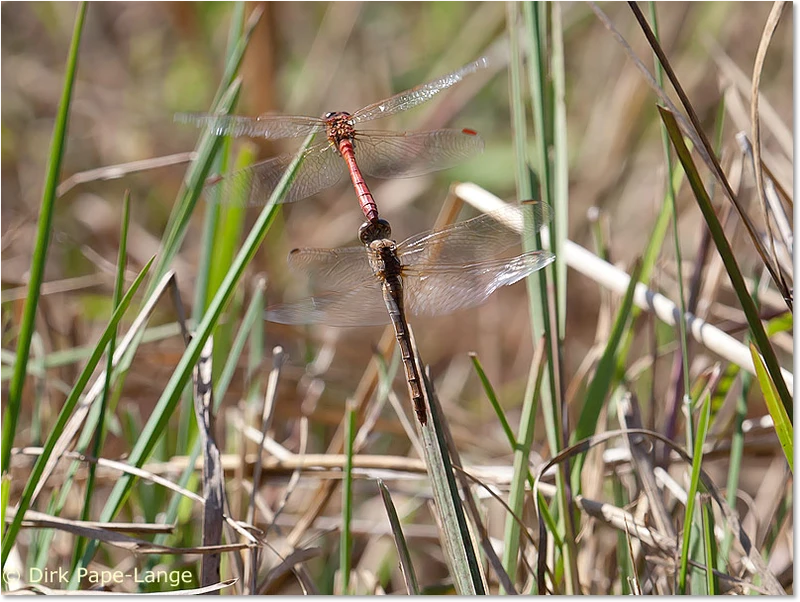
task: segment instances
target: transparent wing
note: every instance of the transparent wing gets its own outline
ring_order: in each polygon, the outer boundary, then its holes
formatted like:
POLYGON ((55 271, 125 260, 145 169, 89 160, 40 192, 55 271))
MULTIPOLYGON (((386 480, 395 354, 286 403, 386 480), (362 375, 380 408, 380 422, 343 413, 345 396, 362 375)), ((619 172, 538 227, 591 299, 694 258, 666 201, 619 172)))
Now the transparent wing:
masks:
POLYGON ((291 270, 306 276, 316 291, 348 291, 361 288, 376 281, 369 263, 367 252, 364 247, 347 247, 336 249, 319 249, 307 248, 295 249, 290 252, 287 260, 291 270))
POLYGON ((389 98, 367 106, 354 113, 352 117, 353 123, 363 122, 394 114, 409 109, 430 99, 437 94, 462 80, 466 76, 479 70, 488 67, 489 63, 488 59, 484 57, 465 66, 453 72, 421 85, 400 93, 389 98))
POLYGON ((266 320, 288 324, 308 324, 315 323, 341 327, 383 324, 390 320, 384 303, 380 283, 373 273, 364 247, 349 247, 337 249, 295 249, 289 253, 288 262, 291 270, 302 274, 308 278, 314 291, 322 291, 318 295, 293 302, 268 308, 266 320))
POLYGON ((217 115, 209 113, 177 113, 174 120, 179 123, 191 124, 197 127, 209 127, 217 136, 228 135, 236 137, 244 136, 254 138, 278 139, 305 136, 313 132, 325 131, 325 122, 321 119, 308 116, 300 116, 269 114, 262 115, 254 118, 231 115, 217 115))
POLYGON ((333 292, 303 299, 296 302, 278 305, 267 309, 266 317, 268 321, 286 324, 322 324, 338 327, 365 326, 385 324, 389 322, 388 311, 384 303, 379 282, 374 279, 365 281, 361 287, 347 292, 333 292))
POLYGON ((445 264, 449 265, 473 264, 495 257, 520 242, 521 236, 507 224, 522 223, 520 209, 529 212, 530 218, 521 225, 524 234, 533 234, 551 220, 550 206, 542 202, 531 202, 520 206, 513 206, 450 225, 437 230, 424 232, 409 238, 397 245, 397 251, 404 266, 445 264))
MULTIPOLYGON (((535 251, 508 259, 488 261, 470 265, 448 265, 428 266, 424 269, 408 268, 403 274, 405 308, 408 314, 418 316, 436 316, 479 305, 501 286, 511 285, 552 262, 556 256, 546 251, 535 251)), ((267 310, 266 320, 287 324, 307 324, 316 323, 339 327, 361 326, 385 324, 389 322, 388 311, 384 304, 379 281, 373 277, 365 280, 349 291, 338 291, 307 298, 294 303, 273 306, 267 310)))
MULTIPOLYGON (((285 154, 224 176, 217 176, 208 181, 206 194, 209 201, 227 204, 252 206, 265 204, 281 179, 286 169, 292 162, 295 155, 285 154)), ((306 151, 304 158, 287 193, 281 202, 285 203, 292 202, 311 196, 340 182, 347 173, 346 165, 333 147, 326 143, 313 146, 306 151)))
POLYGON ((546 251, 534 251, 511 258, 487 261, 466 265, 434 265, 408 268, 403 271, 404 298, 407 314, 419 316, 431 316, 447 314, 457 310, 477 306, 486 301, 488 297, 500 287, 513 284, 554 261, 555 255, 546 251))
POLYGON ((484 146, 482 138, 476 133, 470 130, 443 129, 435 131, 402 133, 367 131, 357 131, 354 146, 356 159, 360 168, 365 174, 381 178, 410 177, 448 168, 480 153, 484 146))

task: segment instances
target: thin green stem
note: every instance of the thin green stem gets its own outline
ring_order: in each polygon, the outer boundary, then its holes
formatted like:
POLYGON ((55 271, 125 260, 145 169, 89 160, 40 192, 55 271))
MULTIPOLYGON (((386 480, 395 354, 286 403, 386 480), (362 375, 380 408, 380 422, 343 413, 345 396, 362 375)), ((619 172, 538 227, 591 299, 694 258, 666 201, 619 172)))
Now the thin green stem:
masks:
MULTIPOLYGON (((694 438, 692 417, 694 412, 694 403, 689 392, 691 388, 688 355, 688 338, 684 316, 686 315, 686 302, 682 266, 682 255, 678 227, 678 216, 675 191, 672 184, 672 178, 668 177, 666 195, 672 211, 673 233, 677 270, 677 274, 679 297, 679 304, 681 311, 680 320, 678 320, 680 341, 680 349, 683 367, 683 397, 686 408, 686 439, 688 448, 692 447, 694 438)), ((662 122, 661 127, 661 135, 667 171, 667 175, 672 173, 672 162, 668 132, 662 122)), ((664 78, 663 67, 654 53, 655 76, 658 84, 663 90, 664 78)), ((655 2, 648 3, 654 36, 658 39, 658 26, 655 2)))
MULTIPOLYGON (((96 425, 93 441, 91 455, 95 458, 100 458, 106 434, 106 420, 113 379, 113 360, 116 347, 117 329, 115 329, 108 345, 107 357, 105 373, 106 377, 101 398, 100 411, 100 418, 96 425)), ((115 282, 112 300, 112 312, 117 309, 124 293, 124 276, 127 264, 127 241, 130 218, 130 192, 126 191, 123 200, 123 212, 115 282)), ((81 516, 81 520, 88 521, 91 515, 91 502, 93 497, 96 474, 96 463, 89 463, 88 474, 85 489, 85 498, 81 516)), ((78 537, 75 543, 72 566, 76 565, 86 541, 83 537, 78 537)))
POLYGON ((346 595, 350 593, 350 581, 352 546, 352 533, 351 529, 352 509, 353 465, 354 442, 356 431, 356 411, 352 404, 348 404, 346 411, 344 439, 345 447, 345 462, 343 474, 342 493, 342 528, 340 534, 340 573, 342 581, 342 594, 346 595))
MULTIPOLYGON (((58 183, 65 149, 70 108, 77 67, 79 46, 87 7, 86 2, 80 2, 78 9, 66 69, 64 85, 52 137, 45 182, 29 278, 29 286, 17 341, 17 353, 5 411, 3 415, 1 470, 5 474, 9 468, 11 453, 18 421, 35 319, 45 267, 51 232, 58 183)), ((7 555, 3 554, 3 565, 7 555)))

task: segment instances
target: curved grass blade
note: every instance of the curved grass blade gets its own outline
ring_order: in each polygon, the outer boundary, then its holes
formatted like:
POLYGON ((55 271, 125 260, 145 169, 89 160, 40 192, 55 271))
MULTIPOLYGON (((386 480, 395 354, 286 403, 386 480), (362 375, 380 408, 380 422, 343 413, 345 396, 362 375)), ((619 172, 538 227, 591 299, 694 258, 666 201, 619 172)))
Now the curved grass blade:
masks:
MULTIPOLYGON (((220 376, 216 381, 213 395, 214 405, 213 412, 218 412, 234 374, 250 333, 258 329, 264 307, 265 284, 261 280, 254 289, 253 296, 243 319, 220 376)), ((187 464, 178 481, 179 487, 186 487, 194 474, 196 464, 202 450, 201 442, 198 437, 194 442, 187 464)), ((163 522, 167 524, 175 524, 178 518, 180 504, 184 498, 180 495, 174 495, 168 505, 163 522)), ((145 571, 154 569, 160 558, 156 556, 150 556, 145 565, 145 571)), ((157 534, 153 543, 164 545, 168 541, 169 535, 157 534)))
POLYGON ((486 374, 476 353, 472 352, 469 356, 473 364, 473 366, 480 380, 488 399, 491 404, 512 447, 512 449, 516 449, 517 442, 515 437, 497 397, 493 387, 486 374))
POLYGON ((774 384, 789 421, 793 424, 793 412, 792 399, 781 372, 779 363, 762 324, 756 307, 750 295, 729 243, 726 238, 693 160, 684 142, 674 115, 662 107, 658 107, 661 116, 697 201, 745 315, 749 326, 750 332, 762 356, 767 370, 774 384))
POLYGON ((765 367, 762 359, 754 345, 750 343, 750 349, 756 369, 756 375, 763 394, 769 412, 773 420, 775 431, 790 468, 793 473, 793 425, 786 413, 784 406, 781 403, 775 385, 765 367))
MULTIPOLYGON (((222 278, 213 281, 213 265, 223 250, 228 250, 227 259, 223 269, 227 269, 239 242, 241 231, 237 231, 236 235, 222 240, 221 245, 217 243, 221 220, 225 208, 217 202, 220 191, 214 189, 212 202, 204 204, 203 229, 200 250, 200 257, 197 265, 192 316, 195 324, 199 323, 208 303, 222 278)), ((239 64, 240 57, 237 57, 237 46, 243 37, 245 3, 240 0, 233 3, 226 54, 226 64, 234 67, 239 64)), ((188 449, 191 445, 191 440, 197 435, 192 418, 190 395, 184 394, 178 428, 177 449, 188 449)), ((215 331, 215 339, 213 365, 215 370, 224 362, 231 338, 232 326, 236 321, 236 316, 231 316, 215 331)), ((210 169, 215 173, 225 173, 231 160, 232 138, 229 136, 222 139, 221 151, 213 153, 210 169)), ((217 94, 223 90, 222 86, 229 78, 223 78, 217 94)), ((234 313, 239 304, 234 303, 232 306, 234 313)), ((230 72, 235 75, 237 69, 230 72)))
POLYGON ((112 315, 106 328, 96 344, 94 352, 83 369, 70 394, 64 403, 45 443, 41 454, 35 463, 16 509, 16 514, 2 542, 2 559, 4 564, 13 546, 23 518, 29 506, 35 490, 49 458, 72 412, 79 400, 93 372, 103 355, 110 340, 116 331, 117 324, 126 311, 144 278, 147 274, 154 260, 152 257, 141 271, 112 315))
MULTIPOLYGON (((241 277, 260 246, 278 211, 278 202, 285 194, 302 162, 303 154, 313 139, 313 134, 305 140, 293 162, 287 169, 275 190, 261 212, 209 306, 193 337, 165 388, 129 457, 129 464, 141 467, 149 456, 163 432, 191 375, 192 370, 198 359, 205 341, 209 337, 237 287, 241 277)), ((114 487, 101 514, 101 520, 108 521, 112 520, 130 493, 135 479, 127 475, 121 478, 114 487)), ((97 541, 88 546, 80 565, 86 566, 92 558, 97 547, 97 541)), ((76 585, 77 570, 70 585, 73 589, 76 585)))
POLYGON ((714 152, 713 146, 709 140, 695 111, 662 48, 658 42, 641 10, 635 2, 627 2, 630 8, 677 94, 688 118, 683 116, 668 96, 655 80, 608 18, 595 3, 591 2, 590 7, 621 45, 625 51, 664 105, 673 113, 676 121, 680 121, 683 130, 696 146, 698 153, 721 186, 723 191, 736 209, 755 248, 765 265, 777 287, 790 307, 792 303, 791 294, 785 287, 783 281, 777 273, 763 243, 750 219, 735 194, 714 152))
MULTIPOLYGON (((194 208, 199 199, 214 158, 223 142, 223 138, 215 135, 209 131, 205 131, 201 137, 197 147, 197 157, 189 168, 175 206, 170 216, 163 240, 158 263, 152 277, 150 287, 154 285, 168 268, 181 245, 194 208)), ((238 97, 240 83, 236 77, 251 35, 261 15, 262 9, 256 9, 251 15, 243 34, 238 40, 225 65, 225 70, 212 105, 212 112, 226 114, 230 112, 238 97)))
MULTIPOLYGON (((72 39, 67 61, 63 87, 49 152, 48 163, 29 278, 28 290, 17 340, 17 352, 5 410, 3 414, 2 441, 2 452, 0 456, 0 467, 3 473, 8 471, 21 406, 22 392, 24 387, 31 342, 35 326, 35 319, 51 233, 57 187, 65 148, 70 107, 78 60, 78 53, 87 6, 83 1, 78 8, 72 39)), ((4 545, 2 557, 3 567, 7 556, 4 545)))
MULTIPOLYGON (((100 458, 106 434, 106 419, 112 385, 113 360, 117 341, 117 329, 114 330, 108 346, 106 369, 106 376, 101 398, 100 409, 100 418, 95 427, 91 455, 96 458, 100 458)), ((127 250, 128 232, 130 220, 130 191, 126 190, 123 200, 123 208, 121 229, 116 272, 112 302, 112 308, 116 309, 124 293, 124 277, 127 264, 127 250)), ((91 503, 94 496, 94 489, 96 474, 96 463, 89 464, 81 520, 90 520, 91 510, 91 503)), ((73 567, 81 555, 86 540, 78 537, 73 552, 73 567)))
MULTIPOLYGON (((617 314, 613 328, 592 380, 587 391, 585 401, 580 413, 580 417, 571 437, 571 444, 589 437, 594 434, 597 422, 616 371, 618 350, 620 342, 625 331, 630 317, 633 304, 634 292, 640 279, 642 266, 641 261, 637 260, 632 271, 628 287, 617 314)), ((580 454, 573 464, 571 481, 574 492, 580 492, 580 477, 586 454, 580 454)))
MULTIPOLYGON (((196 158, 189 167, 175 205, 169 218, 159 253, 159 259, 149 286, 148 294, 168 268, 181 246, 190 219, 203 190, 204 185, 214 159, 225 140, 206 130, 201 136, 196 149, 196 158)), ((241 83, 239 79, 232 81, 221 97, 219 104, 214 105, 214 111, 224 113, 230 112, 238 99, 241 83)))
MULTIPOLYGON (((666 195, 672 214, 672 227, 678 286, 678 302, 682 316, 686 315, 687 309, 684 287, 682 252, 680 242, 678 223, 678 213, 675 190, 671 185, 673 180, 667 179, 666 195)), ((687 393, 690 389, 690 378, 686 321, 682 319, 678 322, 680 342, 680 351, 682 366, 684 399, 687 411, 691 416, 694 408, 692 397, 687 393)), ((669 136, 662 122, 661 135, 667 173, 672 173, 673 169, 671 153, 669 151, 669 136)), ((651 0, 648 4, 651 16, 653 33, 658 40, 658 23, 655 3, 651 0)), ((659 86, 663 88, 663 67, 655 54, 654 59, 656 80, 659 86)), ((685 421, 686 429, 686 440, 690 446, 693 440, 692 420, 685 421)))
POLYGON ((406 586, 409 595, 418 595, 420 592, 416 576, 411 559, 409 549, 406 540, 402 531, 402 526, 398 515, 392 500, 390 493, 383 480, 378 479, 377 482, 391 527, 394 540, 397 548, 401 570, 406 586))
POLYGON ((513 472, 508 501, 510 512, 506 517, 504 533, 503 566, 512 581, 515 579, 517 566, 520 540, 520 526, 515 518, 523 515, 525 488, 526 481, 533 485, 533 478, 529 471, 530 455, 536 424, 535 418, 539 403, 540 392, 544 376, 545 338, 540 338, 531 364, 528 382, 529 389, 525 393, 525 401, 520 419, 518 438, 511 437, 516 442, 514 448, 513 472))
MULTIPOLYGON (((682 594, 686 592, 687 571, 689 562, 691 538, 695 526, 694 513, 700 482, 703 454, 703 447, 710 422, 710 391, 706 396, 700 409, 700 417, 697 427, 695 443, 692 456, 690 486, 687 492, 687 499, 685 511, 679 572, 678 577, 678 593, 682 594)), ((713 565, 706 567, 706 571, 711 572, 713 565)))

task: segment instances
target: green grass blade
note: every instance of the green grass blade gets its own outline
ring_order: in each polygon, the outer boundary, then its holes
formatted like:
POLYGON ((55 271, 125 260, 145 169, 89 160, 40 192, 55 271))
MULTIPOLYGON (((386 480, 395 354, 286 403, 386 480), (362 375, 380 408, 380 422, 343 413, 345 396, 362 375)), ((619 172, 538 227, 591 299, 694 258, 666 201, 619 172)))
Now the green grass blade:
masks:
MULTIPOLYGON (((616 577, 620 583, 622 595, 631 595, 631 579, 635 577, 635 560, 632 555, 628 542, 629 533, 619 530, 617 533, 617 546, 616 550, 617 556, 618 574, 616 577)), ((624 508, 628 506, 629 502, 627 493, 620 480, 614 479, 611 484, 613 492, 613 503, 618 508, 624 508)))
MULTIPOLYGON (((192 314, 195 323, 199 323, 210 297, 208 284, 211 272, 211 267, 214 256, 214 240, 219 221, 221 206, 218 202, 210 202, 205 204, 204 222, 200 247, 200 256, 197 267, 192 314)), ((212 163, 215 169, 219 168, 221 173, 225 169, 221 167, 225 162, 219 158, 225 155, 228 148, 230 137, 227 137, 223 143, 225 150, 216 154, 212 163)), ((191 412, 187 412, 187 416, 191 416, 191 412)))
MULTIPOLYGON (((550 124, 548 99, 551 95, 545 56, 550 52, 547 46, 547 19, 544 14, 549 7, 524 1, 521 5, 512 2, 507 5, 511 51, 510 72, 510 88, 512 131, 514 137, 517 193, 520 199, 540 199, 552 205, 553 181, 552 165, 549 156, 549 148, 553 135, 550 124), (527 154, 528 142, 522 81, 523 73, 520 62, 523 55, 520 38, 524 35, 527 48, 527 77, 530 95, 534 145, 536 149, 533 174, 527 154), (521 6, 522 20, 518 14, 518 6, 521 6), (537 187, 532 181, 538 178, 537 187)), ((551 453, 556 454, 563 446, 560 391, 555 376, 558 367, 552 354, 556 347, 552 342, 557 333, 551 331, 551 324, 558 328, 559 316, 551 321, 551 312, 558 310, 558 302, 551 308, 547 297, 548 278, 557 279, 556 268, 549 268, 525 279, 534 344, 543 336, 546 340, 547 370, 541 394, 541 404, 546 434, 551 453)), ((558 471, 556 479, 558 494, 555 503, 558 508, 561 532, 557 538, 570 544, 562 550, 570 560, 567 564, 572 569, 575 565, 571 548, 575 538, 569 532, 573 522, 562 520, 568 513, 564 471, 558 471)), ((541 247, 542 238, 538 235, 524 238, 523 245, 525 252, 541 247)), ((570 570, 567 581, 570 594, 577 584, 575 572, 570 570)), ((550 244, 557 244, 558 233, 555 225, 550 223, 550 244)), ((553 290, 558 291, 559 285, 553 280, 553 290)), ((558 211, 566 210, 565 204, 558 211)))
POLYGON ((241 40, 245 23, 245 13, 246 3, 242 0, 238 0, 232 3, 233 7, 231 14, 231 21, 228 34, 228 41, 225 54, 226 58, 226 64, 236 59, 237 47, 239 40, 241 40))
MULTIPOLYGON (((494 409, 503 427, 509 445, 515 454, 522 449, 512 431, 504 412, 499 403, 490 384, 487 379, 484 386, 494 409)), ((543 498, 539 508, 557 548, 564 545, 558 527, 543 498)), ((521 425, 527 424, 531 421, 525 419, 526 414, 532 412, 536 415, 536 404, 531 403, 529 407, 524 405, 522 414, 523 418, 520 422, 521 425)), ((533 490, 534 481, 529 466, 525 463, 525 477, 533 490)), ((516 483, 520 473, 515 471, 512 476, 513 482, 516 483)), ((536 382, 537 377, 529 376, 528 381, 529 385, 536 382)), ((472 356, 474 364, 478 362, 477 356, 472 356)), ((475 368, 479 370, 479 375, 484 373, 482 368, 475 368)), ((535 366, 539 364, 535 359, 531 366, 535 366)), ((528 456, 530 453, 530 444, 528 447, 528 456)), ((536 585, 535 580, 532 584, 535 589, 536 585)), ((485 379, 485 373, 480 379, 485 379)), ((509 571, 504 567, 507 575, 509 571)), ((529 398, 528 392, 525 399, 529 398)), ((534 401, 539 397, 533 397, 534 401)), ((504 541, 509 542, 508 537, 504 541)), ((521 464, 519 469, 522 470, 521 464)), ((531 428, 530 432, 534 432, 531 428)), ((528 436, 524 432, 523 435, 528 436)))
POLYGON ((757 309, 750 296, 745 282, 732 251, 691 156, 685 144, 674 116, 668 111, 659 106, 659 111, 669 133, 672 144, 676 151, 713 239, 746 317, 752 337, 762 356, 767 370, 776 388, 778 395, 787 415, 789 422, 793 424, 793 412, 792 399, 780 370, 780 366, 760 319, 757 309))
MULTIPOLYGON (((197 158, 190 166, 167 225, 159 254, 159 260, 155 268, 148 291, 148 296, 156 284, 168 269, 173 259, 180 249, 188 224, 198 200, 200 199, 204 185, 214 159, 222 145, 224 138, 217 136, 207 129, 201 136, 196 149, 197 158)), ((240 82, 237 80, 232 82, 218 104, 213 107, 213 113, 228 114, 237 101, 240 90, 240 82)))
MULTIPOLYGON (((94 345, 85 345, 53 352, 42 358, 36 365, 31 362, 28 363, 28 374, 34 374, 38 376, 45 376, 45 370, 80 363, 90 357, 94 349, 94 345)), ((146 329, 142 338, 142 343, 157 342, 170 338, 180 333, 177 323, 168 323, 146 329)), ((4 361, 8 360, 12 365, 14 361, 14 355, 3 350, 2 356, 4 361)), ((0 382, 7 380, 11 377, 11 369, 3 370, 0 382)), ((69 387, 66 392, 69 393, 69 387)))
MULTIPOLYGON (((246 214, 246 206, 242 201, 247 199, 231 199, 232 202, 222 205, 218 225, 211 244, 214 250, 213 256, 209 265, 210 271, 208 287, 209 298, 214 294, 222 281, 235 255, 237 245, 240 240, 246 214)), ((247 145, 240 152, 235 162, 233 169, 238 170, 245 168, 252 164, 255 159, 255 147, 247 145)), ((239 189, 241 195, 245 195, 246 187, 242 185, 239 189)))
POLYGON ((35 463, 18 504, 15 516, 2 543, 2 560, 4 564, 11 550, 25 514, 29 507, 32 497, 46 464, 55 445, 75 406, 79 401, 92 373, 102 357, 111 338, 116 331, 117 324, 126 311, 141 283, 152 265, 153 257, 143 268, 114 312, 106 328, 99 339, 94 352, 79 376, 69 396, 65 401, 54 424, 41 453, 35 463))
MULTIPOLYGON (((220 218, 225 206, 221 204, 221 187, 214 187, 209 195, 211 201, 205 204, 204 220, 200 256, 197 268, 192 314, 195 325, 200 322, 208 304, 217 288, 209 286, 215 258, 220 248, 215 244, 220 226, 220 218)), ((178 449, 189 449, 198 434, 195 423, 191 396, 187 393, 183 397, 178 430, 178 449)), ((243 35, 245 2, 239 1, 233 4, 226 53, 226 64, 237 64, 236 49, 243 35)), ((232 329, 235 320, 232 315, 217 330, 213 347, 212 370, 212 382, 218 375, 218 371, 228 354, 232 329)), ((229 165, 232 151, 232 136, 224 136, 222 143, 222 151, 214 155, 211 169, 216 173, 225 173, 229 165)), ((230 254, 231 260, 239 239, 238 235, 230 240, 223 240, 225 247, 234 249, 230 254)), ((216 282, 217 287, 221 281, 220 277, 216 282)))
MULTIPOLYGON (((648 285, 650 281, 663 245, 672 215, 671 205, 665 198, 652 229, 644 252, 642 256, 642 268, 640 278, 641 282, 648 285)), ((618 369, 621 374, 633 343, 635 333, 634 329, 628 329, 627 335, 620 347, 618 363, 618 369)), ((678 166, 673 166, 668 189, 672 191, 679 190, 684 174, 683 170, 678 166)), ((635 305, 632 309, 632 323, 636 320, 643 310, 635 305)))
MULTIPOLYGON (((518 564, 518 558, 520 539, 520 526, 515 518, 523 515, 525 488, 526 482, 533 482, 529 469, 530 455, 535 429, 535 420, 544 372, 544 339, 541 339, 534 357, 528 382, 531 387, 525 394, 525 401, 520 419, 520 429, 514 449, 513 471, 508 501, 510 512, 506 517, 502 563, 505 570, 512 582, 514 581, 518 564)), ((500 592, 507 593, 502 588, 500 592)))
POLYGON ((775 431, 790 468, 793 473, 793 425, 780 401, 775 385, 766 369, 763 361, 754 345, 750 343, 750 350, 756 370, 756 375, 769 413, 773 420, 775 431))
MULTIPOLYGON (((113 379, 113 358, 116 347, 117 329, 114 330, 108 345, 105 379, 100 406, 100 419, 95 428, 94 438, 91 454, 94 458, 100 458, 106 434, 106 420, 113 379)), ((130 192, 126 191, 123 200, 123 211, 114 288, 112 300, 112 311, 117 308, 124 293, 124 280, 127 263, 127 244, 130 219, 130 192)), ((85 521, 90 520, 96 473, 96 463, 90 463, 85 488, 84 502, 81 519, 85 521)), ((82 554, 85 543, 85 538, 77 538, 73 554, 73 562, 73 568, 82 554)))
MULTIPOLYGON (((637 261, 634 265, 628 287, 617 314, 610 336, 587 391, 584 404, 581 409, 579 418, 570 440, 573 444, 589 437, 594 434, 599 416, 616 373, 617 360, 620 341, 628 327, 635 289, 641 276, 641 261, 637 261)), ((586 454, 581 454, 574 461, 572 471, 572 486, 575 493, 580 492, 580 477, 586 454)))
MULTIPOLYGON (((684 400, 687 406, 686 410, 690 416, 693 412, 692 398, 688 393, 690 389, 690 376, 688 354, 688 341, 685 317, 687 311, 686 304, 686 298, 684 290, 683 266, 678 225, 678 214, 675 190, 671 185, 673 180, 669 179, 667 183, 666 196, 671 209, 673 228, 673 238, 677 276, 679 300, 678 304, 681 310, 681 318, 678 323, 679 329, 681 359, 683 366, 683 376, 684 400)), ((672 172, 672 158, 669 149, 669 136, 662 122, 661 132, 662 142, 668 174, 672 172)), ((658 40, 658 23, 655 2, 648 2, 654 36, 658 40)), ((654 53, 655 74, 658 85, 663 88, 664 79, 663 66, 654 53)), ((691 446, 693 439, 692 420, 685 420, 687 445, 691 446)))
POLYGON ((340 563, 339 567, 342 585, 342 594, 346 595, 350 594, 350 580, 352 553, 352 538, 351 523, 353 510, 352 506, 353 466, 353 443, 357 431, 356 422, 356 412, 354 406, 349 402, 346 412, 344 423, 344 443, 345 461, 343 473, 342 494, 342 525, 340 535, 340 563))
MULTIPOLYGON (((742 372, 742 384, 736 400, 735 415, 731 438, 728 474, 726 484, 727 493, 726 498, 728 505, 735 510, 738 497, 738 489, 744 452, 745 436, 743 428, 743 424, 747 416, 748 410, 747 398, 751 388, 752 376, 748 373, 742 372)), ((726 524, 726 532, 720 550, 718 568, 723 571, 728 565, 729 554, 734 537, 734 531, 726 524)))
MULTIPOLYGON (((214 381, 214 414, 217 414, 232 380, 250 333, 261 328, 260 322, 263 314, 265 287, 262 280, 254 289, 254 293, 239 329, 219 378, 214 381)), ((202 451, 202 445, 199 438, 194 441, 186 467, 178 480, 178 485, 185 488, 194 474, 196 463, 202 451)), ((175 493, 169 503, 163 521, 168 524, 175 524, 178 520, 181 503, 186 500, 183 496, 175 493)), ((159 561, 159 557, 155 555, 149 557, 145 566, 145 570, 152 570, 159 561)), ((158 534, 154 539, 154 543, 166 545, 172 535, 158 534)))
MULTIPOLYGON (((240 279, 262 242, 278 211, 278 202, 286 193, 302 161, 303 153, 314 139, 312 134, 305 140, 293 162, 287 169, 268 202, 261 212, 224 280, 209 306, 193 337, 154 408, 151 416, 131 452, 128 461, 132 465, 141 467, 149 456, 164 430, 190 377, 206 339, 210 336, 224 310, 237 287, 240 279)), ((134 480, 130 475, 125 475, 115 485, 101 514, 101 521, 112 520, 130 493, 134 480)), ((83 567, 90 561, 98 545, 95 540, 88 548, 82 560, 83 567)), ((70 581, 70 587, 77 587, 76 578, 70 581)))
POLYGON ((568 237, 569 166, 568 145, 568 133, 566 113, 566 91, 562 13, 562 6, 556 2, 551 5, 551 42, 550 47, 551 65, 553 129, 552 142, 552 205, 554 209, 554 216, 551 226, 551 250, 556 256, 553 270, 556 295, 556 308, 558 320, 558 340, 563 341, 565 336, 567 304, 567 264, 562 252, 568 237))
POLYGON ((714 560, 716 556, 716 540, 714 534, 714 519, 709 497, 708 502, 701 505, 701 512, 705 557, 706 594, 712 596, 718 594, 718 588, 717 579, 712 570, 715 564, 714 560))
MULTIPOLYGON (((166 228, 158 263, 151 279, 151 287, 157 282, 168 268, 181 245, 190 218, 201 193, 212 163, 223 142, 223 138, 215 135, 208 130, 203 133, 197 147, 197 158, 191 165, 166 228)), ((236 43, 226 62, 224 73, 211 107, 211 113, 229 114, 238 97, 240 84, 236 79, 246 49, 254 29, 260 17, 261 10, 256 10, 252 14, 244 31, 236 43)))
POLYGON ((6 531, 5 524, 6 524, 5 520, 10 494, 10 485, 11 481, 9 476, 3 475, 0 479, 0 540, 4 540, 6 531))
MULTIPOLYGON (((219 409, 219 405, 224 397, 238 365, 238 361, 249 338, 253 342, 254 333, 263 331, 263 317, 267 284, 263 278, 259 278, 253 288, 252 297, 243 317, 240 327, 234 340, 224 366, 216 383, 214 394, 215 412, 219 409)), ((251 348, 250 355, 256 352, 251 348)))
MULTIPOLYGON (((35 319, 45 267, 51 232, 57 188, 65 149, 69 115, 78 59, 78 54, 87 6, 86 2, 80 2, 78 9, 67 61, 63 88, 52 137, 41 206, 37 226, 37 232, 28 282, 28 290, 17 340, 17 351, 13 374, 3 415, 1 469, 3 474, 8 471, 21 406, 31 342, 35 326, 35 319)), ((2 557, 3 567, 7 556, 4 551, 2 557)))
POLYGON ((508 27, 510 34, 510 48, 511 60, 509 66, 512 135, 515 149, 515 176, 517 192, 520 199, 534 199, 534 192, 528 166, 527 128, 522 86, 522 68, 520 62, 523 55, 520 49, 518 15, 515 4, 507 4, 508 18, 508 27))
POLYGON ((472 541, 455 479, 447 445, 443 431, 442 418, 439 414, 437 403, 433 401, 434 393, 427 377, 423 372, 423 379, 429 404, 430 415, 427 424, 420 427, 423 443, 424 457, 431 482, 435 505, 439 513, 445 554, 448 560, 456 590, 459 595, 473 595, 485 593, 472 541))
POLYGON ((486 374, 476 353, 470 353, 469 356, 473 364, 473 366, 480 380, 488 399, 492 406, 511 445, 512 449, 516 449, 516 439, 510 426, 503 410, 498 400, 495 392, 486 374))
MULTIPOLYGON (((699 487, 703 456, 703 449, 710 422, 710 412, 711 406, 710 393, 707 393, 700 409, 700 416, 697 427, 696 438, 692 458, 690 486, 687 492, 687 501, 685 511, 680 562, 678 578, 678 593, 682 594, 686 593, 687 572, 690 553, 691 536, 694 524, 694 511, 699 487)), ((714 564, 705 568, 710 571, 714 564)))
MULTIPOLYGON (((203 232, 203 243, 201 247, 201 257, 198 265, 193 312, 195 323, 199 322, 210 298, 208 283, 215 250, 214 241, 218 228, 218 222, 223 206, 215 202, 207 204, 203 232)), ((233 4, 226 53, 226 64, 232 63, 237 64, 237 46, 242 37, 245 13, 244 1, 238 1, 233 4)), ((220 173, 226 171, 230 158, 232 137, 226 136, 223 143, 224 151, 214 156, 214 169, 220 173)), ((220 191, 215 189, 213 195, 215 201, 219 200, 220 191)), ((238 242, 238 236, 232 244, 238 242)))
MULTIPOLYGON (((213 258, 214 238, 218 228, 218 219, 223 207, 216 203, 207 205, 206 221, 204 225, 203 240, 206 244, 202 247, 195 292, 194 318, 198 323, 210 297, 208 287, 208 281, 211 271, 211 266, 213 258)), ((239 42, 243 37, 243 31, 245 16, 245 3, 241 0, 234 3, 228 35, 228 45, 226 51, 226 64, 237 65, 237 47, 239 42)), ((221 174, 226 170, 231 153, 232 137, 228 135, 223 142, 224 148, 223 152, 215 156, 214 166, 221 174)), ((215 189, 215 196, 219 197, 220 191, 215 189)), ((233 70, 234 74, 239 70, 233 70)))
POLYGON ((402 530, 402 526, 388 489, 382 480, 378 478, 377 482, 391 527, 398 554, 401 570, 406 586, 409 595, 418 595, 420 591, 407 543, 402 530))

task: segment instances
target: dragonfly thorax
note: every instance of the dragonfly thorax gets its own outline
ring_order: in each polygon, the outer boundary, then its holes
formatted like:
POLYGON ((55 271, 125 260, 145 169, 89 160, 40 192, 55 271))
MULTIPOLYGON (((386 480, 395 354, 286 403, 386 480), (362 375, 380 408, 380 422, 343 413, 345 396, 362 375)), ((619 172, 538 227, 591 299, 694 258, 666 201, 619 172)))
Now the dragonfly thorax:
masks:
POLYGON ((400 275, 402 266, 396 251, 396 243, 389 239, 379 239, 371 242, 367 247, 370 264, 375 275, 382 279, 392 278, 400 275))
POLYGON ((327 132, 328 139, 337 147, 342 140, 348 140, 352 142, 355 137, 355 130, 353 125, 350 120, 350 114, 346 112, 331 112, 326 114, 324 118, 326 122, 327 132))

